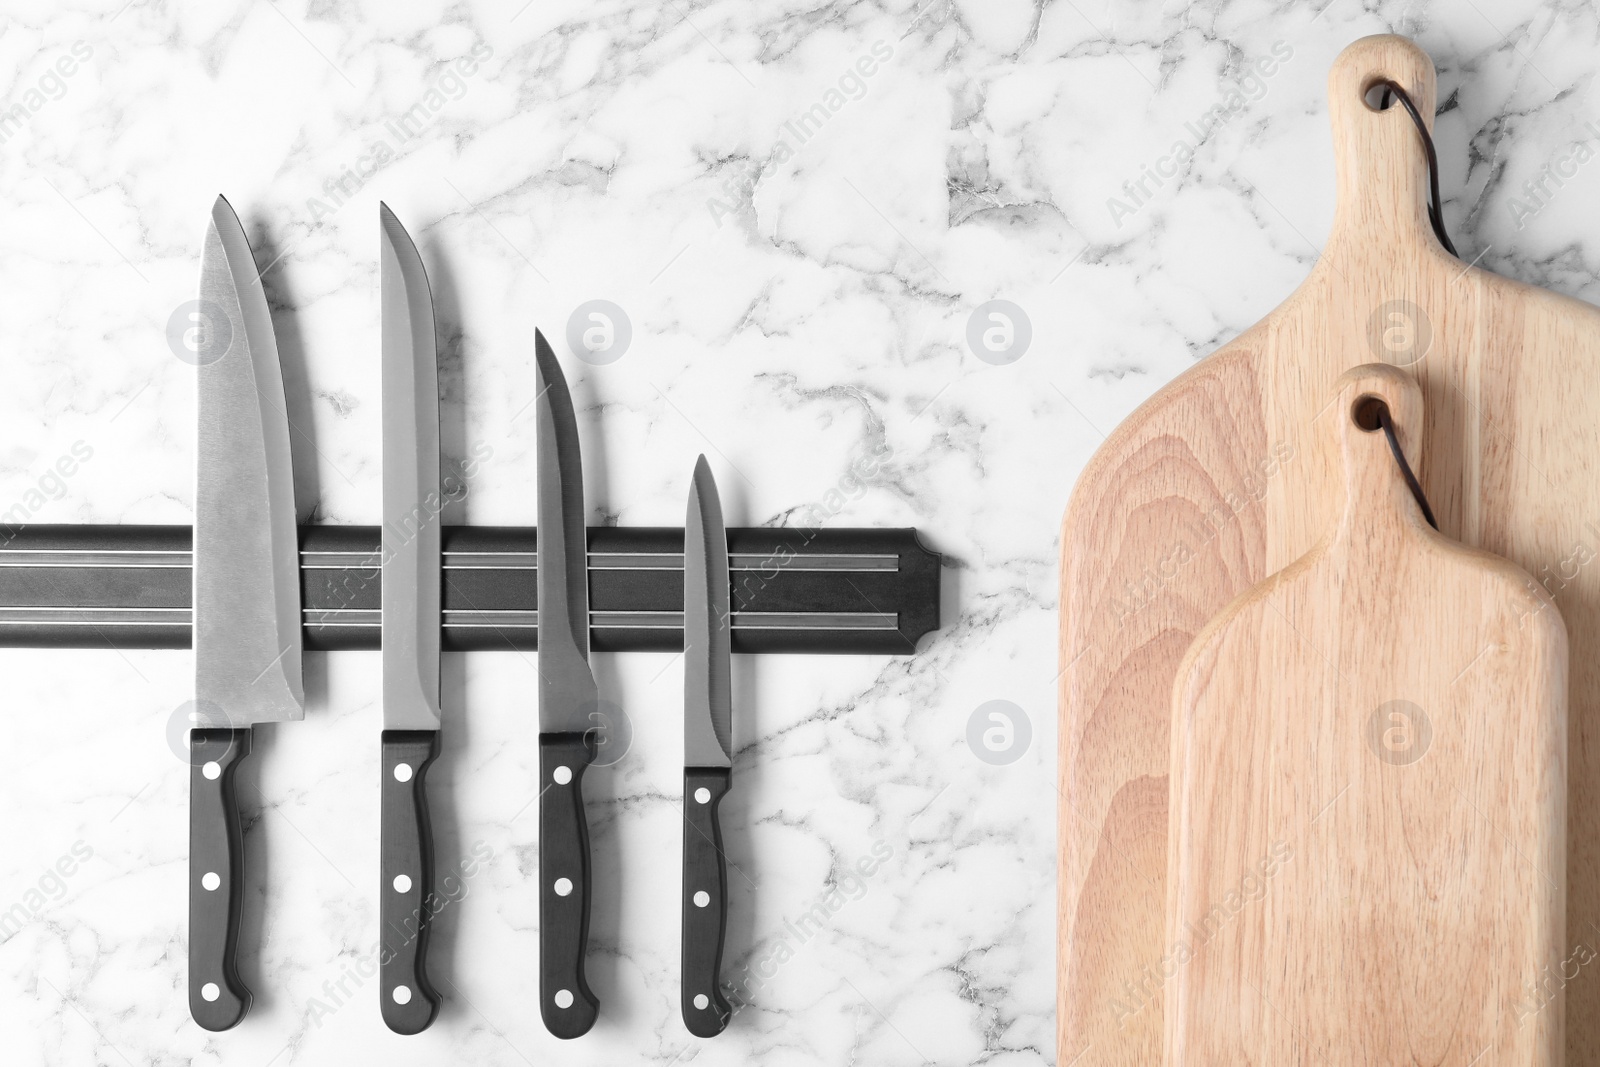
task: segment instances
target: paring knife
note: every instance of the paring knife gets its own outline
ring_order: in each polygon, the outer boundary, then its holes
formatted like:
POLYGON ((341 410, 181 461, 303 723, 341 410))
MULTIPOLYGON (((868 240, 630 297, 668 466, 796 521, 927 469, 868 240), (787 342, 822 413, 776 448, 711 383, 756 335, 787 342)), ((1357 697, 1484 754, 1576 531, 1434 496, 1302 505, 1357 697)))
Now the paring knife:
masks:
POLYGON ((542 333, 536 333, 537 536, 536 540, 540 755, 540 1007, 545 1027, 558 1038, 571 1039, 586 1033, 597 1019, 598 1003, 586 982, 584 970, 590 912, 590 854, 580 782, 594 755, 591 715, 598 711, 598 690, 589 662, 589 612, 587 551, 579 441, 572 400, 562 372, 542 333))
POLYGON ((386 205, 380 204, 383 426, 383 494, 381 614, 383 728, 381 739, 381 800, 379 997, 383 1019, 393 1032, 410 1035, 426 1030, 437 1014, 440 999, 428 980, 425 963, 433 906, 433 848, 425 788, 425 773, 440 751, 441 511, 437 354, 431 293, 420 257, 406 231, 386 205))
POLYGON ((684 630, 685 652, 684 717, 684 801, 681 1008, 686 1028, 697 1037, 710 1038, 722 1033, 730 1019, 730 1008, 719 988, 726 924, 726 869, 717 807, 729 788, 731 771, 730 586, 726 535, 717 488, 704 456, 697 460, 686 514, 684 556, 684 630))
POLYGON ((226 199, 214 203, 203 249, 200 288, 202 314, 211 317, 212 340, 223 352, 207 351, 198 366, 196 491, 193 530, 193 638, 197 726, 190 731, 191 795, 189 915, 189 998, 192 1017, 206 1030, 223 1031, 240 1022, 252 1001, 235 968, 243 885, 242 823, 234 785, 239 764, 249 752, 254 723, 301 720, 304 716, 300 587, 289 431, 282 377, 269 310, 245 232, 226 199))

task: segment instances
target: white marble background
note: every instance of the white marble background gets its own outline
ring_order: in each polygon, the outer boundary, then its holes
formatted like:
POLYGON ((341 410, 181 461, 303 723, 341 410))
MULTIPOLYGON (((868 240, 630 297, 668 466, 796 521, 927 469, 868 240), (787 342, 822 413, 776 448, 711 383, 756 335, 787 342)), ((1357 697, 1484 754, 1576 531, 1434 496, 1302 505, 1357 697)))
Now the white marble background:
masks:
POLYGON ((323 523, 375 523, 379 508, 377 214, 380 197, 409 225, 432 277, 445 343, 445 438, 453 459, 490 450, 450 521, 532 524, 532 330, 544 328, 566 364, 580 410, 592 523, 679 524, 694 455, 711 456, 733 524, 779 524, 846 487, 832 525, 913 525, 948 559, 945 627, 913 658, 742 657, 736 664, 735 790, 723 810, 735 875, 727 977, 777 967, 718 1040, 691 1039, 677 1018, 680 664, 668 655, 597 656, 603 691, 632 715, 632 751, 588 780, 598 884, 590 970, 602 1021, 572 1044, 548 1037, 537 1012, 532 661, 512 654, 446 657, 446 751, 430 778, 443 868, 478 847, 494 856, 440 921, 432 968, 446 1005, 426 1035, 400 1039, 382 1027, 373 982, 348 978, 376 949, 377 655, 309 655, 307 720, 259 730, 247 780, 250 879, 243 966, 257 1004, 237 1030, 212 1036, 189 1021, 185 998, 187 777, 167 738, 189 689, 187 653, 1 650, 0 906, 27 919, 0 941, 0 1024, 6 1064, 898 1064, 1053 1063, 1056 526, 1077 472, 1108 429, 1160 385, 1263 315, 1305 275, 1330 227, 1333 186, 1323 80, 1337 50, 1368 32, 1416 36, 1440 65, 1439 141, 1449 226, 1465 258, 1525 280, 1598 301, 1600 163, 1536 204, 1521 189, 1546 164, 1600 138, 1593 73, 1600 22, 1591 4, 1517 0, 1226 2, 692 2, 192 3, 7 1, 0 31, 0 151, 1 509, 36 521, 182 523, 191 519, 193 381, 166 341, 168 317, 194 294, 206 208, 223 191, 247 223, 275 307, 304 513, 323 523), (1292 53, 1132 216, 1115 220, 1107 204, 1278 45, 1292 53), (634 335, 621 360, 589 367, 564 342, 569 315, 592 298, 622 306, 634 335), (1009 766, 980 762, 965 740, 970 715, 988 700, 1011 700, 1031 722, 1031 743, 1009 766), (1032 343, 1009 365, 979 360, 965 338, 973 311, 992 298, 1015 302, 1031 323, 1032 343), (849 897, 822 932, 784 953, 782 931, 836 886, 849 897), (785 126, 819 103, 837 105, 802 144, 785 126), (402 144, 386 124, 421 103, 429 122, 402 144), (865 489, 850 489, 850 464, 888 449, 865 489), (890 857, 859 885, 844 872, 876 846, 890 857), (878 41, 890 55, 858 84, 847 75, 878 41), (93 453, 66 478, 51 472, 79 441, 93 453), (380 140, 398 152, 365 176, 380 140))

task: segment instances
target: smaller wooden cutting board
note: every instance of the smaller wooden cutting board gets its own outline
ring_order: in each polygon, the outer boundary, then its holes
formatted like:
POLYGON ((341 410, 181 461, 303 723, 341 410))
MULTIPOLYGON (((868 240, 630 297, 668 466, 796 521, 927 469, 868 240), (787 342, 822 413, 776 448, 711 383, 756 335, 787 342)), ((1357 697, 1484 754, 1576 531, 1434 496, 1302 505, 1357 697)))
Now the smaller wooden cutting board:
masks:
POLYGON ((1560 962, 1565 922, 1567 635, 1543 587, 1510 561, 1451 541, 1428 527, 1381 430, 1371 430, 1374 397, 1386 405, 1413 467, 1424 418, 1416 381, 1390 365, 1367 365, 1344 373, 1315 427, 1342 464, 1345 499, 1329 532, 1308 554, 1240 596, 1200 632, 1179 667, 1174 694, 1166 969, 1165 1063, 1172 1067, 1214 1067, 1221 1064, 1544 1065, 1561 1063, 1562 1000, 1541 977, 1560 962))

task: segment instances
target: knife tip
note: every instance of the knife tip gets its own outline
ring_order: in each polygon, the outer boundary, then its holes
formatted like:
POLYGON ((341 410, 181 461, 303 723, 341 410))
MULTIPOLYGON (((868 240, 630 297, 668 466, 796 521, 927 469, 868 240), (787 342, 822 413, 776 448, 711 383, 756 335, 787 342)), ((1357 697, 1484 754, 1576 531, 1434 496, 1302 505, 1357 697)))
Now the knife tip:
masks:
POLYGON ((224 195, 219 194, 213 203, 210 215, 210 224, 220 231, 225 228, 238 231, 242 236, 243 227, 236 213, 227 199, 224 195))
POLYGON ((535 329, 535 355, 536 365, 541 387, 559 381, 564 384, 564 375, 542 330, 535 329))
POLYGON ((707 513, 716 515, 716 522, 720 525, 720 499, 712 471, 704 454, 698 456, 693 473, 689 509, 690 513, 703 522, 707 513))
POLYGON ((380 236, 395 248, 408 247, 415 248, 408 232, 393 211, 383 201, 378 204, 379 210, 380 236))

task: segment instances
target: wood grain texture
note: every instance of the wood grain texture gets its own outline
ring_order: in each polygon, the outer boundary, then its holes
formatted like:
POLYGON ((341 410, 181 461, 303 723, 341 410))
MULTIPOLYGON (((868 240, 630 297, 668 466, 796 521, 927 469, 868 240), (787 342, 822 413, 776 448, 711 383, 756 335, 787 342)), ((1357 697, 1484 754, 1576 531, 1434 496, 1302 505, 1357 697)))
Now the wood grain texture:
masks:
POLYGON ((1205 626, 1178 667, 1173 703, 1166 941, 1171 957, 1165 1020, 1167 1067, 1299 1063, 1468 1065, 1481 1062, 1538 1067, 1560 1062, 1561 1000, 1518 1012, 1522 984, 1559 960, 1563 947, 1567 641, 1559 613, 1529 574, 1501 557, 1451 541, 1427 527, 1381 432, 1360 429, 1351 414, 1364 397, 1386 400, 1412 460, 1423 417, 1419 385, 1397 368, 1377 364, 1343 374, 1321 428, 1343 475, 1342 513, 1308 554, 1246 592, 1205 626))
POLYGON ((1376 360, 1404 367, 1420 383, 1429 414, 1419 473, 1445 535, 1516 561, 1548 589, 1566 623, 1571 648, 1567 887, 1568 965, 1524 991, 1536 1001, 1560 988, 1567 998, 1567 1050, 1572 1063, 1600 1063, 1600 795, 1600 565, 1600 391, 1591 382, 1600 360, 1600 310, 1467 266, 1438 246, 1425 214, 1426 162, 1415 128, 1401 107, 1373 112, 1361 97, 1381 77, 1405 85, 1425 117, 1435 110, 1434 71, 1428 57, 1403 37, 1381 36, 1361 39, 1340 55, 1329 76, 1330 108, 1338 168, 1338 204, 1327 248, 1304 283, 1268 317, 1158 392, 1116 429, 1079 478, 1062 527, 1058 960, 1058 1063, 1084 1067, 1151 1067, 1161 1061, 1171 693, 1178 662, 1201 627, 1236 596, 1306 553, 1332 524, 1342 489, 1321 445, 1318 420, 1342 371, 1376 360))

